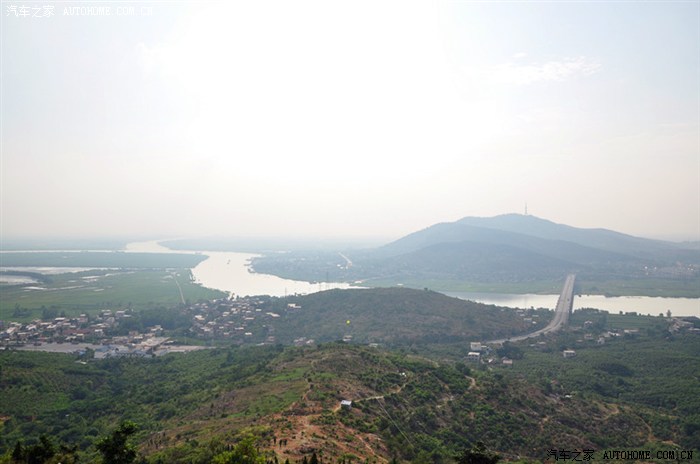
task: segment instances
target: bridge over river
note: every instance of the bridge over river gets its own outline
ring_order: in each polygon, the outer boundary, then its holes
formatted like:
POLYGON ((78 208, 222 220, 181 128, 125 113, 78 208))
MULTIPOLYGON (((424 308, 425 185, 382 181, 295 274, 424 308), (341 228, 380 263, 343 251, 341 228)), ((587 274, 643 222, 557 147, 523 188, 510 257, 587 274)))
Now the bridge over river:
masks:
POLYGON ((574 290, 575 278, 575 274, 569 274, 566 279, 557 303, 554 317, 546 327, 528 334, 501 339, 488 341, 484 343, 491 344, 501 344, 507 341, 518 341, 539 336, 540 335, 558 331, 567 323, 573 307, 574 290))

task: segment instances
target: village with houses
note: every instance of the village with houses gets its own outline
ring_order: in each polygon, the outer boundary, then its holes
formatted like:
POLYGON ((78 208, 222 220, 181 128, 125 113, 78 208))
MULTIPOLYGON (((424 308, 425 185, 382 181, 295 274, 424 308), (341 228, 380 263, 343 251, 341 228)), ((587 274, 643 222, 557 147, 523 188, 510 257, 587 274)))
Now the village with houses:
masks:
POLYGON ((156 325, 143 332, 129 330, 128 335, 111 335, 119 326, 120 322, 131 317, 123 310, 103 310, 93 317, 83 314, 75 318, 57 317, 50 321, 35 320, 29 323, 7 322, 0 321, 0 349, 13 349, 31 351, 43 351, 78 354, 83 356, 87 354, 96 359, 131 356, 140 357, 162 355, 172 352, 180 352, 203 347, 192 346, 187 349, 174 345, 170 339, 162 336, 164 332, 160 325, 156 325))
MULTIPOLYGON (((128 309, 104 309, 90 313, 82 313, 75 317, 62 316, 34 320, 26 322, 0 321, 0 350, 12 349, 83 354, 87 352, 96 359, 131 356, 138 357, 162 356, 169 353, 190 351, 218 346, 222 343, 242 345, 271 345, 277 343, 273 321, 283 316, 292 316, 303 308, 299 304, 289 303, 283 307, 282 314, 262 309, 265 304, 264 297, 231 297, 194 303, 185 307, 165 311, 177 311, 186 317, 184 325, 166 328, 159 324, 142 327, 138 323, 138 313, 128 309)), ((316 341, 306 336, 294 338, 293 344, 297 346, 310 345, 316 341)), ((342 339, 346 342, 352 342, 352 335, 345 335, 342 339)))
MULTIPOLYGON (((89 314, 83 313, 76 317, 61 316, 45 320, 38 319, 26 323, 6 321, 0 321, 0 349, 12 349, 74 353, 94 352, 94 357, 98 359, 112 357, 135 356, 139 357, 158 356, 174 352, 181 352, 207 348, 207 343, 216 340, 228 340, 237 344, 254 343, 275 344, 274 328, 267 326, 264 321, 280 317, 278 313, 264 312, 256 306, 261 302, 254 297, 220 299, 196 303, 181 310, 189 316, 189 327, 178 327, 179 330, 167 330, 158 324, 133 330, 135 316, 132 310, 124 309, 113 310, 105 309, 89 314), (262 341, 257 337, 253 337, 253 329, 259 335, 261 328, 269 332, 262 341), (185 336, 172 337, 174 331, 185 336)), ((289 304, 289 311, 301 309, 293 304, 289 304)), ((314 342, 303 338, 298 343, 314 342)))
MULTIPOLYGON (((302 310, 302 306, 296 303, 286 303, 274 311, 269 310, 268 297, 232 297, 198 302, 184 307, 165 311, 179 311, 182 317, 180 326, 165 328, 159 324, 144 326, 138 323, 139 314, 129 309, 104 309, 90 313, 82 313, 76 317, 62 316, 25 322, 0 321, 0 350, 23 350, 71 353, 98 359, 114 357, 152 357, 215 347, 224 344, 247 345, 277 345, 276 327, 302 310)), ((463 361, 473 364, 510 367, 518 360, 498 354, 500 344, 472 341, 463 361)), ((640 329, 596 330, 592 321, 586 320, 576 331, 581 335, 577 341, 586 345, 602 345, 618 337, 638 335, 640 329)), ((700 334, 700 329, 680 318, 671 318, 667 330, 672 333, 684 332, 700 334)), ((291 344, 297 346, 312 345, 316 341, 308 334, 298 334, 291 344)), ((517 310, 517 314, 529 322, 539 315, 526 310, 517 310)), ((530 346, 544 349, 547 344, 544 340, 531 339, 530 346)), ((575 349, 564 349, 560 354, 565 358, 576 358, 575 349)), ((348 343, 353 342, 353 334, 347 333, 338 339, 348 343)), ((369 347, 378 348, 380 343, 369 343, 369 347)))

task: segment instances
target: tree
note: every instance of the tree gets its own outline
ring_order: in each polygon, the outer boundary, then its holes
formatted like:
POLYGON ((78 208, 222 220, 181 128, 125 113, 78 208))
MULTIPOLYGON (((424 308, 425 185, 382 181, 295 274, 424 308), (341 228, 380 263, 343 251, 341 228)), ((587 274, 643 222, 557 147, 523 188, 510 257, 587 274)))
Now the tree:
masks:
POLYGON ((501 348, 497 349, 497 354, 502 357, 506 357, 512 359, 522 359, 524 355, 522 349, 514 345, 510 342, 506 341, 501 348))
POLYGON ((470 449, 465 449, 456 459, 457 464, 496 464, 500 459, 500 455, 489 453, 486 448, 483 442, 478 442, 470 449))
POLYGON ((102 455, 104 464, 130 464, 135 461, 137 454, 136 447, 132 444, 127 443, 128 438, 138 430, 138 426, 133 421, 123 421, 120 425, 111 435, 102 438, 98 440, 95 446, 102 455))
POLYGON ((42 306, 42 314, 41 319, 46 321, 47 320, 52 320, 58 316, 58 310, 55 308, 47 308, 44 306, 42 306))
POLYGON ((26 461, 25 457, 26 455, 25 451, 20 441, 17 441, 15 446, 11 455, 11 459, 13 463, 22 463, 26 461))
POLYGON ((41 435, 39 439, 39 444, 25 448, 24 452, 24 456, 28 464, 42 464, 46 462, 56 454, 56 447, 50 438, 45 435, 41 435))
POLYGON ((24 446, 21 441, 17 441, 12 452, 9 456, 10 460, 6 461, 0 456, 0 462, 16 464, 51 464, 55 463, 64 464, 74 464, 78 462, 77 454, 77 446, 71 446, 61 445, 57 448, 51 438, 45 435, 41 435, 39 439, 39 443, 31 446, 24 446))
POLYGON ((239 442, 232 450, 221 453, 215 456, 212 462, 215 464, 265 464, 265 458, 259 452, 255 445, 256 440, 255 437, 250 436, 239 442))

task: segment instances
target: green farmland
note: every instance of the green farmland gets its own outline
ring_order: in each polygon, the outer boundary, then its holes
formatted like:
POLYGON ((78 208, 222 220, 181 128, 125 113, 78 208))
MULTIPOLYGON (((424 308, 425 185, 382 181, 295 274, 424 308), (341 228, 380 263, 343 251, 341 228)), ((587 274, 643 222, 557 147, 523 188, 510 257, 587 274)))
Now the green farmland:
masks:
POLYGON ((0 320, 28 321, 41 317, 44 308, 54 308, 64 312, 69 316, 95 311, 101 309, 125 308, 144 309, 156 306, 174 306, 185 301, 193 302, 203 299, 219 298, 225 295, 222 292, 205 288, 191 281, 191 272, 186 268, 176 270, 150 270, 112 271, 96 270, 50 276, 50 282, 33 286, 2 286, 0 293, 0 320))
POLYGON ((0 254, 0 261, 3 268, 15 268, 3 272, 33 278, 37 283, 18 285, 0 285, 0 320, 27 321, 41 317, 45 309, 54 309, 69 316, 92 312, 102 309, 126 308, 145 309, 160 306, 175 306, 182 303, 222 297, 224 293, 205 288, 193 282, 190 269, 207 257, 201 255, 105 252, 38 252, 34 253, 13 252, 0 254), (45 274, 36 267, 60 268, 97 268, 58 274, 45 274))

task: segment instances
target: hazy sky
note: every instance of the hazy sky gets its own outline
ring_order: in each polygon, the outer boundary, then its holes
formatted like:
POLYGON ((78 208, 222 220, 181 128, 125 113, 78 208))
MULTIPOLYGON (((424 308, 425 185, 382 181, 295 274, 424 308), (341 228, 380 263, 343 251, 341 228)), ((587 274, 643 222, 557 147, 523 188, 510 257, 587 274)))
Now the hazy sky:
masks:
POLYGON ((579 227, 603 227, 638 235, 700 240, 700 2, 433 2, 387 1, 103 2, 2 2, 2 89, 1 230, 4 237, 59 235, 222 235, 399 236, 438 222, 523 211, 526 201, 531 214, 579 227), (98 7, 109 7, 110 16, 94 16, 98 7), (53 16, 41 17, 45 6, 53 6, 53 16), (32 9, 26 18, 18 11, 24 4, 32 9))

